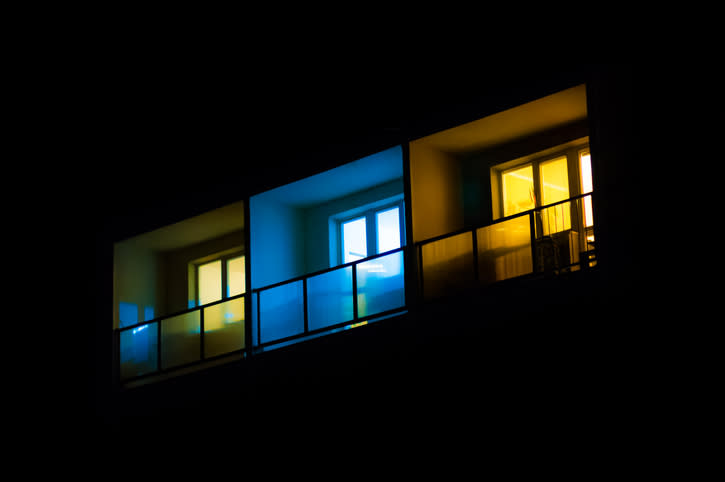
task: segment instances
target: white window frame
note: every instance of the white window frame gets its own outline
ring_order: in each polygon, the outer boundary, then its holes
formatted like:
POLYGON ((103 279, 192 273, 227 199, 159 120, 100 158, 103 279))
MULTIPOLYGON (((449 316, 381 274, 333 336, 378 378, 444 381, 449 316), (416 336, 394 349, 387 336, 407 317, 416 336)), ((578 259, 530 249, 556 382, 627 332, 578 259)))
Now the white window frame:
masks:
POLYGON ((399 217, 400 247, 405 246, 405 222, 404 199, 401 197, 393 201, 382 204, 376 203, 358 208, 352 214, 348 214, 343 217, 336 218, 335 224, 337 243, 337 265, 344 264, 344 258, 343 225, 347 223, 364 217, 366 221, 366 233, 367 257, 379 254, 378 237, 377 214, 398 207, 399 217))

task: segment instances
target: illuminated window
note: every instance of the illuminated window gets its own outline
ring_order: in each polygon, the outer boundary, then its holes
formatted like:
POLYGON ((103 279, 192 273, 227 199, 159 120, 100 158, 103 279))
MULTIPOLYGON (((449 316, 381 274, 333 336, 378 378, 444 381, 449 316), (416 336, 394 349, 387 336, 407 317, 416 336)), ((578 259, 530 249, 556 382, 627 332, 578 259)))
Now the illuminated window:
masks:
POLYGON ((196 294, 194 303, 190 303, 190 307, 204 305, 245 293, 246 288, 245 277, 245 256, 237 253, 220 256, 212 260, 193 264, 196 294))
MULTIPOLYGON (((545 206, 550 205, 569 199, 568 168, 566 155, 558 158, 539 163, 542 200, 541 205, 545 206)), ((545 234, 550 234, 563 231, 571 228, 571 206, 567 203, 561 203, 541 211, 542 223, 542 227, 545 234)))
POLYGON ((347 263, 367 257, 367 244, 366 221, 365 216, 357 219, 342 223, 342 236, 343 258, 343 263, 347 263))
POLYGON ((580 140, 564 145, 548 149, 544 152, 528 155, 518 159, 493 166, 491 170, 492 190, 492 202, 494 219, 511 216, 524 212, 536 209, 536 234, 547 236, 572 230, 581 235, 586 236, 586 241, 593 242, 593 217, 591 196, 582 196, 593 192, 593 184, 590 152, 587 144, 580 140), (572 200, 573 196, 580 199, 572 200))
POLYGON ((344 219, 339 222, 340 232, 341 260, 343 264, 362 259, 368 256, 400 248, 404 243, 403 200, 381 207, 377 207, 365 210, 352 218, 344 219))
POLYGON ((504 216, 508 216, 532 209, 536 206, 536 200, 533 175, 533 168, 530 164, 507 171, 502 174, 502 181, 503 203, 504 216))
MULTIPOLYGON (((582 150, 579 154, 579 162, 581 185, 580 187, 583 194, 593 192, 593 186, 591 164, 591 158, 589 150, 582 150)), ((585 226, 589 227, 593 226, 593 218, 591 197, 586 197, 584 200, 584 216, 585 226)))

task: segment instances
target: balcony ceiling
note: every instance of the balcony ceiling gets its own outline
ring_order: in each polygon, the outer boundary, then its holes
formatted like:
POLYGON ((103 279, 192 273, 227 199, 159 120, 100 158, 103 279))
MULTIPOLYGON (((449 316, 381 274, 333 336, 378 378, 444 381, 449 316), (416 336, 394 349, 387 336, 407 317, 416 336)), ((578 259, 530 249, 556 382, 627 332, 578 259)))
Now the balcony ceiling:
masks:
POLYGON ((234 203, 170 225, 133 237, 121 243, 155 251, 166 251, 192 245, 209 240, 234 232, 244 230, 244 206, 243 201, 234 203))
POLYGON ((492 115, 424 137, 415 141, 441 151, 453 153, 462 153, 475 150, 482 150, 530 136, 541 132, 587 118, 586 93, 585 85, 582 84, 492 115))
POLYGON ((381 184, 402 178, 403 174, 402 157, 402 151, 400 147, 394 147, 304 179, 271 190, 253 197, 300 208, 305 208, 326 202, 372 188, 381 184))

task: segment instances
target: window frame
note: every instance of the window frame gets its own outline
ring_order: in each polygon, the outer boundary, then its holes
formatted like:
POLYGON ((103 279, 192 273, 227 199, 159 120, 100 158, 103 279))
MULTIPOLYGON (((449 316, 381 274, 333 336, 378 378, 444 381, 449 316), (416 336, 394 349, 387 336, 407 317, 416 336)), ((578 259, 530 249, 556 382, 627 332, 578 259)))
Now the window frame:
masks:
MULTIPOLYGON (((190 292, 193 288, 193 295, 194 307, 206 306, 200 303, 200 296, 199 283, 200 279, 199 272, 200 267, 212 262, 221 261, 221 299, 211 302, 214 303, 231 298, 228 294, 228 284, 227 280, 228 276, 227 263, 230 259, 246 256, 244 248, 237 247, 194 260, 189 263, 189 286, 190 292)), ((248 284, 245 279, 245 290, 240 295, 246 293, 248 284)), ((245 266, 247 260, 245 258, 245 266)))
POLYGON ((400 239, 400 247, 405 246, 406 242, 405 225, 404 199, 403 198, 370 207, 363 206, 353 214, 336 219, 337 257, 337 265, 345 264, 344 247, 343 224, 363 218, 366 220, 366 235, 367 257, 379 254, 378 237, 377 214, 398 207, 398 215, 400 239))
POLYGON ((543 207, 543 192, 541 182, 541 164, 563 157, 567 158, 567 173, 569 193, 569 198, 584 194, 581 189, 580 156, 582 152, 590 152, 590 145, 588 139, 580 139, 512 160, 491 166, 492 194, 492 208, 493 220, 504 219, 504 204, 503 175, 508 172, 519 169, 527 165, 532 165, 534 187, 535 209, 543 207))

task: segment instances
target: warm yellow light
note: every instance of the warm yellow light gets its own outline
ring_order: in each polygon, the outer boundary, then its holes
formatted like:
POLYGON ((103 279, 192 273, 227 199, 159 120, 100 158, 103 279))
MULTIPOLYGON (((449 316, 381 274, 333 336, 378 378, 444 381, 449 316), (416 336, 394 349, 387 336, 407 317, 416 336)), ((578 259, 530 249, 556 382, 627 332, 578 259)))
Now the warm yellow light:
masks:
POLYGON ((504 216, 508 216, 535 208, 535 196, 533 176, 533 168, 530 164, 516 169, 505 172, 502 175, 503 205, 504 216))
POLYGON ((222 296, 221 259, 198 266, 198 280, 199 302, 201 305, 220 300, 222 296))
MULTIPOLYGON (((567 158, 563 156, 540 164, 540 171, 542 198, 542 205, 544 206, 568 199, 569 193, 567 158)), ((545 234, 550 234, 566 230, 571 228, 571 222, 570 203, 563 203, 550 208, 541 210, 542 226, 545 234)))
MULTIPOLYGON (((582 194, 588 193, 593 191, 593 184, 591 166, 591 157, 589 151, 582 151, 580 154, 580 167, 581 189, 582 194)), ((585 227, 589 227, 593 225, 593 217, 591 197, 592 196, 584 197, 584 215, 585 227)))
POLYGON ((227 260, 227 288, 229 297, 235 296, 244 293, 246 288, 245 277, 245 257, 243 256, 238 257, 227 260))

